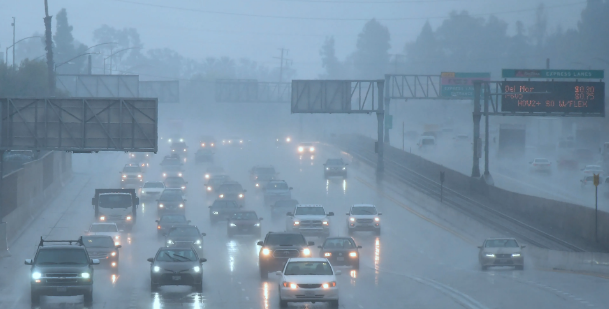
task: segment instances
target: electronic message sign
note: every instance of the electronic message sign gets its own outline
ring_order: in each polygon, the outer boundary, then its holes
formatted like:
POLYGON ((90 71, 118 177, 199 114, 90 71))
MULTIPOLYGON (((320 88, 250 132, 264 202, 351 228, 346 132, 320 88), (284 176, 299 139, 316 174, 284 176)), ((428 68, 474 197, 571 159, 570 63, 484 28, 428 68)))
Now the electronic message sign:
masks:
POLYGON ((557 82, 535 81, 502 81, 501 108, 501 112, 532 113, 566 113, 587 114, 590 116, 604 116, 605 106, 605 82, 557 82))

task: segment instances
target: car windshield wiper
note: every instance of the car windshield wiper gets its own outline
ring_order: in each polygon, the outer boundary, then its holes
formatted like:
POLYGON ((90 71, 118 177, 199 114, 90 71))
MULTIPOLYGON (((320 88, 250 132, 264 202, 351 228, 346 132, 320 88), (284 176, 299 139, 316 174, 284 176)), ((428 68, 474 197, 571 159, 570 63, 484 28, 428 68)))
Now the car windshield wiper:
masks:
POLYGON ((75 262, 61 262, 59 263, 56 264, 85 264, 87 263, 75 262))
POLYGON ((291 244, 280 244, 280 246, 294 246, 291 244))
POLYGON ((191 259, 181 255, 173 254, 173 256, 181 258, 185 260, 191 260, 191 259))

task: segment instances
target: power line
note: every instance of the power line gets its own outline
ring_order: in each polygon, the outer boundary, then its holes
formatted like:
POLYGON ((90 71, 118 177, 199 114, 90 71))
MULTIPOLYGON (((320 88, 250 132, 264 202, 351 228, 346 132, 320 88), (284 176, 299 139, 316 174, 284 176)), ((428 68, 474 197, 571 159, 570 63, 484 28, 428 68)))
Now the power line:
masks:
MULTIPOLYGON (((302 20, 329 21, 367 21, 373 18, 343 18, 321 17, 284 16, 240 13, 205 10, 164 5, 153 4, 127 0, 109 0, 112 1, 126 3, 144 6, 190 12, 195 12, 209 14, 262 18, 279 19, 302 20)), ((411 17, 383 18, 375 18, 376 20, 385 21, 425 20, 432 19, 445 19, 450 16, 443 15, 445 16, 411 17)), ((471 14, 469 15, 474 17, 504 14, 519 13, 532 11, 536 11, 538 7, 535 8, 521 9, 489 13, 471 14)), ((570 6, 587 3, 587 1, 580 1, 571 3, 550 6, 546 6, 545 9, 557 8, 570 6)))

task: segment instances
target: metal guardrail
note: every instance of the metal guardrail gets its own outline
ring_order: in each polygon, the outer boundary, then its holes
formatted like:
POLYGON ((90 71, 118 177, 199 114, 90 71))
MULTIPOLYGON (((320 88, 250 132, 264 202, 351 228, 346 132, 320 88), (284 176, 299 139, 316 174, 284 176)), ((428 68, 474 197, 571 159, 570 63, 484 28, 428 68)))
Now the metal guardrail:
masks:
MULTIPOLYGON (((579 252, 585 252, 586 250, 547 233, 497 210, 483 204, 459 193, 449 188, 443 187, 443 202, 488 226, 514 236, 540 248, 579 252)), ((385 160, 385 174, 395 178, 436 199, 440 202, 440 183, 426 177, 397 162, 390 157, 385 160)), ((359 149, 350 148, 351 154, 370 165, 374 167, 376 163, 376 155, 370 151, 363 145, 359 143, 359 149)))

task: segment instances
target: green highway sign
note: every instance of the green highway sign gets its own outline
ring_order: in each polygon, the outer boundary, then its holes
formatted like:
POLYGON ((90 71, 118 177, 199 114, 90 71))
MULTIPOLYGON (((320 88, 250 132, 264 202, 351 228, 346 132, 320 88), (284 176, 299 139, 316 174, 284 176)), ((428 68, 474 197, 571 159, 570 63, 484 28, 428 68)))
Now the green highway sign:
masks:
POLYGON ((474 88, 473 81, 477 80, 490 81, 490 73, 475 73, 453 72, 441 72, 441 78, 440 93, 442 97, 451 98, 473 99, 474 95, 474 88))
POLYGON ((532 78, 555 79, 563 78, 570 79, 604 79, 604 70, 547 70, 525 69, 502 69, 502 78, 532 78))
POLYGON ((385 115, 385 127, 388 129, 392 129, 393 125, 392 127, 393 119, 393 115, 385 115))

